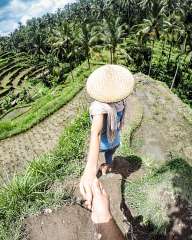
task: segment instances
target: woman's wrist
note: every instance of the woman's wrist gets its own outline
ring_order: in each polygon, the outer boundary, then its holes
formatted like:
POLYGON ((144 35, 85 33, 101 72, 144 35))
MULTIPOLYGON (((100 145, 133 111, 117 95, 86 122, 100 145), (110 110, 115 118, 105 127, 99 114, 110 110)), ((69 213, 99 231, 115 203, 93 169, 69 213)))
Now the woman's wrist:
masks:
POLYGON ((84 175, 87 175, 96 176, 97 172, 97 170, 93 168, 89 167, 86 167, 84 171, 84 175))
POLYGON ((96 214, 92 216, 92 220, 94 224, 99 224, 111 222, 109 221, 113 219, 113 218, 111 213, 109 211, 107 214, 106 212, 103 216, 99 215, 96 215, 96 214))
POLYGON ((91 174, 96 176, 97 172, 97 165, 92 163, 90 163, 88 162, 85 168, 85 171, 83 172, 91 174))

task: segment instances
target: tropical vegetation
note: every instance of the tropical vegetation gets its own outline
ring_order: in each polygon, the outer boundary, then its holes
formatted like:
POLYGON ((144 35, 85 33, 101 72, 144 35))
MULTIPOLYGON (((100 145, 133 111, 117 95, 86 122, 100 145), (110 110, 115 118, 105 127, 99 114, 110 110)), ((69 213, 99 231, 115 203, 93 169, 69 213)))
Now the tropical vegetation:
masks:
POLYGON ((191 99, 192 91, 191 87, 192 49, 191 38, 192 22, 191 1, 149 0, 123 0, 119 1, 109 0, 82 0, 67 5, 53 14, 48 13, 42 17, 32 19, 27 21, 26 25, 19 24, 18 28, 8 36, 0 37, 0 114, 4 115, 10 109, 32 103, 47 93, 48 90, 65 84, 68 76, 71 76, 71 83, 74 79, 74 75, 73 70, 87 60, 87 68, 90 69, 93 57, 97 56, 97 60, 101 60, 103 50, 107 50, 109 55, 104 63, 115 63, 124 64, 134 72, 140 71, 164 82, 187 103, 191 104, 191 99))

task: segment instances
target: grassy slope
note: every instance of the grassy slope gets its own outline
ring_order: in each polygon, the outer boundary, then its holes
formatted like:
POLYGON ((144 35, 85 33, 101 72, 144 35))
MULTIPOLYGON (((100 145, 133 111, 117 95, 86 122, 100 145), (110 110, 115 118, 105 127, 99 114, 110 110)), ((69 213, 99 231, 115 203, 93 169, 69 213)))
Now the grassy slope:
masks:
POLYGON ((24 216, 40 211, 40 209, 59 206, 67 201, 70 202, 71 194, 66 188, 66 191, 62 193, 52 192, 48 190, 56 180, 62 180, 71 175, 75 178, 81 174, 83 166, 83 161, 85 150, 85 144, 89 128, 89 118, 87 112, 85 112, 74 121, 70 126, 65 129, 57 147, 53 152, 32 161, 22 175, 16 176, 0 190, 0 239, 13 240, 21 239, 21 222, 24 216))
POLYGON ((185 200, 192 202, 192 187, 191 183, 192 179, 192 167, 189 165, 182 159, 174 159, 168 163, 164 166, 159 169, 155 169, 144 177, 128 183, 125 188, 125 193, 127 201, 129 204, 129 206, 135 210, 136 215, 142 215, 144 223, 148 225, 149 224, 154 226, 154 230, 160 233, 166 233, 166 228, 172 219, 168 214, 170 206, 170 204, 176 205, 177 197, 180 196, 185 200))

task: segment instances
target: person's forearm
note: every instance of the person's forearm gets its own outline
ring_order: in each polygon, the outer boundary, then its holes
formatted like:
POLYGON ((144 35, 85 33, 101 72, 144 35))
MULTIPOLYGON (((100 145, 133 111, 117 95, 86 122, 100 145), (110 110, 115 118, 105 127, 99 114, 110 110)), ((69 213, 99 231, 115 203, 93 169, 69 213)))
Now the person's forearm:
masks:
POLYGON ((121 231, 117 225, 114 219, 111 219, 108 223, 96 224, 95 225, 97 233, 100 236, 98 236, 100 240, 125 240, 125 239, 122 232, 121 231))
POLYGON ((91 171, 95 172, 96 175, 98 161, 99 155, 99 148, 100 138, 99 134, 95 133, 92 133, 91 135, 89 149, 87 160, 86 169, 85 167, 86 171, 91 171))

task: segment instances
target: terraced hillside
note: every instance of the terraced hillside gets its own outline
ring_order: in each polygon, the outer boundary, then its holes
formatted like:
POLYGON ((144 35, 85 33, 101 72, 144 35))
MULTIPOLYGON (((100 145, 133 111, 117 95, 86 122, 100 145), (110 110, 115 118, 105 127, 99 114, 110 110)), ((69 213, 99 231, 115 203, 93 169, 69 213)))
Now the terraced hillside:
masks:
POLYGON ((30 62, 27 55, 23 53, 24 54, 19 53, 21 54, 2 54, 0 57, 0 101, 6 95, 11 92, 15 93, 16 94, 20 93, 26 86, 26 81, 31 79, 32 78, 34 79, 41 76, 41 74, 48 74, 48 72, 46 68, 41 66, 41 64, 32 66, 30 62), (18 90, 19 87, 19 92, 18 90))
POLYGON ((26 163, 38 157, 43 154, 47 153, 55 147, 62 133, 63 128, 67 126, 75 117, 87 107, 87 96, 84 91, 81 91, 72 101, 65 105, 58 111, 51 116, 40 123, 34 127, 30 130, 24 133, 1 141, 0 148, 0 174, 4 176, 3 172, 9 175, 9 176, 15 172, 18 172, 18 170, 22 170, 26 163))
POLYGON ((104 58, 98 60, 95 56, 91 62, 91 66, 89 67, 86 61, 85 61, 72 70, 68 69, 65 65, 60 65, 61 69, 65 69, 65 77, 60 78, 62 81, 54 84, 55 79, 49 70, 46 64, 41 63, 38 66, 34 65, 27 61, 26 56, 21 56, 22 60, 19 67, 14 65, 12 61, 19 61, 12 58, 10 63, 7 58, 1 57, 0 65, 4 72, 0 83, 3 97, 0 97, 0 140, 7 138, 25 131, 31 128, 61 108, 67 103, 72 100, 75 96, 83 87, 87 78, 94 69, 101 65, 105 64, 106 60, 104 59, 106 54, 104 54, 104 58), (53 78, 53 85, 48 86, 46 81, 50 82, 53 78), (5 69, 7 65, 9 69, 5 69))
POLYGON ((0 126, 0 132, 8 131, 9 127, 13 125, 13 120, 26 113, 30 113, 29 111, 31 107, 38 99, 47 94, 49 88, 45 85, 43 81, 49 73, 49 71, 47 67, 43 61, 36 63, 32 60, 32 56, 26 53, 12 53, 8 52, 0 55, 0 126))

